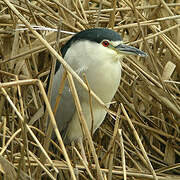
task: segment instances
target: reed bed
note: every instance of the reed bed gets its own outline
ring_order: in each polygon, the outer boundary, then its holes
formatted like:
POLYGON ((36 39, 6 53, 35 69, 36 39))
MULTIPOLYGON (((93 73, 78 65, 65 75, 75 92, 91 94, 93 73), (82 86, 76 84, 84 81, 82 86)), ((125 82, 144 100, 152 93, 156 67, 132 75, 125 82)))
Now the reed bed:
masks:
MULTIPOLYGON (((154 0, 150 1, 142 0, 111 0, 65 0, 38 0, 34 1, 22 0, 0 0, 0 179, 77 179, 102 179, 147 180, 151 179, 158 180, 180 180, 180 174, 180 76, 180 0, 154 0), (94 27, 103 27, 113 29, 122 35, 125 43, 132 45, 147 52, 149 56, 145 59, 131 56, 125 57, 122 63, 122 79, 118 90, 111 104, 110 109, 92 92, 86 81, 81 79, 61 57, 59 49, 73 34, 94 27), (56 60, 61 62, 67 72, 60 82, 60 92, 62 92, 64 82, 68 80, 85 134, 84 144, 88 165, 84 161, 80 153, 80 149, 74 145, 65 147, 57 127, 53 114, 56 110, 51 108, 49 102, 54 69, 56 60), (103 123, 93 136, 87 129, 84 117, 81 111, 81 107, 74 84, 74 78, 89 92, 90 97, 94 98, 106 109, 108 113, 103 123), (58 143, 53 142, 51 138, 52 130, 57 134, 58 143), (45 90, 47 84, 48 76, 50 76, 50 85, 47 95, 45 90), (49 148, 53 145, 55 149, 49 148)), ((56 99, 59 101, 61 96, 56 99)))

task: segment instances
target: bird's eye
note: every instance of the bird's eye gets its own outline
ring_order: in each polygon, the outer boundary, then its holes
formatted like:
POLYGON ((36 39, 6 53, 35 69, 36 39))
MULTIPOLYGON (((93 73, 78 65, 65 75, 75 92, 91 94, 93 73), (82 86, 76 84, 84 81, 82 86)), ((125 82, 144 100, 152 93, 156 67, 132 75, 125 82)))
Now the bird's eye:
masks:
POLYGON ((102 44, 104 47, 108 47, 109 46, 109 42, 107 41, 103 41, 102 44))

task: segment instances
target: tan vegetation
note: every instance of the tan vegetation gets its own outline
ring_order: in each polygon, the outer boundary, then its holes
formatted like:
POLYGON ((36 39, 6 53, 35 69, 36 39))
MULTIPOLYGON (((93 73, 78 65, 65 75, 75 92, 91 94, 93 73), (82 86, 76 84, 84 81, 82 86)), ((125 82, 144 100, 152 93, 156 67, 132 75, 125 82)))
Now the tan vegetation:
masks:
MULTIPOLYGON (((124 0, 120 1, 116 0, 38 0, 34 1, 22 0, 0 0, 0 131, 0 179, 51 179, 56 179, 58 172, 60 179, 114 179, 147 180, 151 179, 168 180, 180 179, 180 76, 180 0, 124 0), (51 75, 50 88, 54 74, 50 69, 54 69, 56 59, 60 61, 68 72, 67 77, 76 101, 80 116, 86 135, 88 134, 85 127, 83 116, 73 83, 73 75, 87 90, 91 89, 81 80, 59 55, 59 49, 75 32, 94 27, 105 27, 114 29, 122 35, 125 43, 138 47, 150 55, 145 59, 131 56, 124 58, 122 64, 123 70, 121 83, 112 104, 107 116, 104 122, 92 138, 85 138, 84 144, 86 155, 89 163, 88 167, 82 158, 78 147, 65 147, 58 130, 49 102, 51 87, 47 97, 44 89, 47 83, 48 75, 51 75), (49 146, 53 143, 50 139, 52 131, 56 133, 58 140, 55 153, 49 146), (48 114, 51 123, 47 126, 48 114), (45 114, 43 108, 46 104, 45 114)), ((104 108, 105 106, 102 101, 90 91, 90 96, 94 96, 104 108)), ((63 79, 59 89, 63 89, 63 79)))

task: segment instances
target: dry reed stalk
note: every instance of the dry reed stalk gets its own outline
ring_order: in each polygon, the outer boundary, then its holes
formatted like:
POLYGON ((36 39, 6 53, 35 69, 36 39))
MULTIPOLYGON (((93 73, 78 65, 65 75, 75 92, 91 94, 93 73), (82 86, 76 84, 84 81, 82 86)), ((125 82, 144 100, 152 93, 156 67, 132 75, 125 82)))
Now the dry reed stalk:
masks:
POLYGON ((61 81, 61 83, 59 89, 58 95, 56 99, 56 101, 53 112, 54 114, 55 115, 57 111, 59 103, 60 103, 62 93, 64 88, 65 82, 67 76, 67 72, 65 71, 64 71, 61 81))
POLYGON ((68 166, 69 166, 69 170, 71 174, 72 179, 76 179, 74 173, 73 169, 71 165, 71 163, 66 150, 62 139, 58 129, 57 126, 53 113, 51 107, 49 103, 43 87, 41 81, 39 81, 39 87, 43 93, 45 104, 46 102, 46 106, 49 112, 50 118, 52 124, 57 137, 57 139, 63 151, 63 153, 67 162, 68 166))
MULTIPOLYGON (((12 101, 3 87, 3 86, 0 82, 0 86, 1 90, 2 91, 4 96, 5 96, 12 107, 22 122, 24 122, 24 119, 16 107, 12 101)), ((53 167, 53 163, 52 161, 49 157, 44 149, 41 144, 36 137, 33 132, 27 124, 25 124, 25 126, 29 132, 40 148, 41 150, 52 165, 53 167)), ((54 169, 57 173, 59 171, 54 167, 54 169)), ((16 82, 17 84, 17 81, 16 82)), ((10 83, 9 84, 10 86, 10 83)), ((1 153, 2 155, 2 152, 1 153)))
POLYGON ((113 10, 110 15, 110 17, 108 27, 112 29, 113 29, 115 22, 116 17, 115 16, 116 12, 116 8, 117 0, 112 0, 111 5, 111 6, 113 10))
POLYGON ((145 159, 146 160, 151 172, 152 172, 154 179, 157 179, 157 177, 150 161, 145 150, 143 145, 142 144, 137 132, 134 127, 125 109, 123 105, 124 104, 121 104, 122 110, 122 111, 127 119, 130 126, 133 131, 134 134, 138 144, 141 149, 143 155, 145 159))
MULTIPOLYGON (((127 171, 127 176, 130 177, 141 178, 154 179, 153 175, 149 174, 150 173, 138 172, 134 172, 136 171, 132 172, 131 170, 129 171, 127 171)), ((161 175, 157 176, 159 180, 172 180, 170 179, 178 180, 179 178, 178 174, 177 176, 175 175, 169 175, 169 176, 165 174, 159 174, 161 175)), ((112 171, 113 175, 123 175, 124 172, 120 169, 116 169, 118 170, 114 170, 112 171)), ((58 167, 65 169, 69 168, 60 162, 57 162, 55 165, 58 167)), ((86 168, 82 165, 77 165, 77 168, 81 170, 83 170, 86 168)), ((108 169, 102 168, 101 169, 102 172, 107 174, 109 171, 108 169)), ((95 171, 96 169, 96 168, 95 164, 92 164, 92 167, 95 171)))
POLYGON ((123 175, 124 180, 126 180, 127 179, 126 170, 125 156, 124 147, 122 133, 122 129, 119 129, 118 132, 119 132, 120 140, 121 153, 122 159, 123 175))
MULTIPOLYGON (((145 6, 136 6, 136 9, 140 10, 149 9, 153 9, 159 7, 159 5, 149 5, 145 6)), ((117 11, 129 11, 132 9, 129 7, 124 7, 120 8, 116 8, 117 11)), ((176 7, 180 6, 180 3, 170 3, 166 4, 168 7, 171 7, 178 6, 176 7)), ((112 9, 102 9, 101 11, 102 13, 106 13, 114 11, 114 9, 110 8, 112 9)), ((90 14, 96 13, 98 11, 96 10, 86 10, 85 13, 90 14)))
POLYGON ((87 165, 87 164, 81 156, 77 149, 74 147, 73 148, 81 161, 86 169, 88 174, 91 179, 95 179, 91 173, 87 165))
MULTIPOLYGON (((41 45, 37 47, 36 48, 37 44, 36 43, 32 45, 36 47, 31 49, 30 49, 26 51, 23 49, 23 52, 13 57, 7 59, 1 62, 0 61, 0 65, 8 62, 11 61, 15 60, 24 56, 25 56, 25 58, 30 56, 31 53, 37 53, 41 52, 46 49, 43 45, 41 45)), ((68 38, 69 40, 71 36, 69 37, 67 37, 60 40, 60 43, 68 40, 68 38)), ((56 42, 54 41, 49 43, 50 45, 54 45, 56 42)), ((20 58, 19 60, 21 60, 20 58)))
MULTIPOLYGON (((33 82, 34 83, 38 83, 38 85, 41 91, 43 96, 44 96, 44 100, 45 102, 51 118, 51 121, 54 117, 47 98, 43 87, 41 81, 35 80, 29 80, 27 81, 20 81, 20 83, 17 81, 13 83, 8 83, 0 84, 0 87, 3 93, 6 97, 9 102, 14 110, 21 120, 22 121, 24 121, 23 117, 21 115, 13 103, 4 89, 3 86, 10 86, 23 84, 28 84, 33 82)), ((57 174, 58 170, 54 167, 54 165, 52 161, 49 157, 44 149, 32 131, 26 123, 25 126, 40 148, 41 150, 52 165, 57 174)), ((58 134, 59 132, 57 128, 58 127, 54 127, 56 125, 55 118, 52 123, 56 133, 58 134)), ((59 141, 61 146, 63 147, 63 143, 61 138, 60 135, 57 135, 57 137, 59 141)), ((66 156, 68 162, 68 157, 65 148, 64 149, 62 148, 64 151, 65 156, 66 156)), ((73 174, 74 174, 72 170, 71 174, 73 174)), ((1 152, 1 153, 2 154, 4 151, 1 152)), ((75 176, 74 179, 76 179, 75 176)), ((73 179, 73 175, 72 176, 73 179)))
POLYGON ((69 84, 72 94, 74 98, 75 103, 77 110, 79 118, 80 123, 82 128, 82 130, 84 130, 85 137, 87 137, 91 151, 97 168, 98 179, 103 179, 102 172, 101 172, 97 156, 93 143, 88 127, 86 123, 85 117, 84 117, 80 102, 78 96, 75 86, 72 76, 69 72, 67 72, 67 76, 68 78, 69 84))
MULTIPOLYGON (((7 6, 5 0, 0 2, 1 13, 0 18, 0 79, 1 83, 0 98, 0 143, 1 157, 9 163, 9 171, 15 172, 14 177, 24 177, 23 179, 35 177, 42 178, 46 175, 55 180, 57 173, 53 173, 55 166, 60 172, 60 178, 70 179, 70 174, 78 173, 73 177, 81 179, 96 178, 97 174, 97 169, 94 163, 94 156, 97 164, 101 164, 98 170, 102 172, 102 179, 122 179, 126 172, 127 177, 135 180, 144 179, 156 179, 148 173, 150 168, 147 162, 147 156, 152 165, 158 179, 179 179, 180 136, 179 132, 180 102, 179 80, 180 64, 179 59, 180 55, 179 10, 180 5, 179 0, 163 1, 165 0, 153 1, 126 0, 120 1, 100 0, 72 1, 51 1, 47 0, 29 1, 18 0, 10 1, 17 10, 19 17, 14 14, 11 8, 7 6), (70 159, 59 157, 58 153, 72 155, 71 152, 63 147, 56 125, 53 125, 59 138, 60 146, 53 142, 58 152, 53 154, 48 148, 50 139, 50 131, 45 130, 44 124, 48 113, 52 117, 50 121, 54 122, 53 115, 43 89, 46 85, 51 63, 48 56, 49 52, 57 57, 65 67, 82 85, 89 92, 90 111, 94 111, 90 99, 95 98, 105 108, 104 104, 91 90, 87 81, 83 82, 65 62, 58 55, 60 51, 56 48, 56 53, 50 46, 56 45, 56 32, 49 32, 57 30, 60 22, 63 29, 69 32, 78 32, 84 29, 95 27, 110 27, 122 34, 125 42, 138 47, 151 55, 144 62, 140 58, 126 57, 122 63, 123 69, 121 83, 111 106, 111 110, 106 109, 109 115, 93 137, 95 151, 92 157, 92 149, 88 144, 92 143, 91 139, 85 141, 85 150, 90 166, 82 165, 85 161, 76 162, 75 158, 70 159), (117 115, 119 102, 123 104, 145 150, 146 157, 141 153, 143 148, 140 148, 132 133, 127 117, 122 114, 117 115), (114 120, 120 118, 120 128, 123 132, 124 155, 120 152, 121 142, 115 135, 117 124, 114 120), (43 110, 44 100, 49 109, 43 117, 43 110), (40 26, 41 30, 35 30, 32 24, 40 26), (39 81, 31 78, 39 78, 44 83, 38 86, 39 81), (43 151, 49 153, 46 158, 42 158, 43 151), (39 33, 49 44, 45 43, 35 31, 39 33), (52 156, 55 160, 50 162, 46 160, 52 156), (54 28, 45 32, 44 27, 54 28), (34 136, 29 136, 28 127, 34 136), (3 96, 3 87, 7 95, 3 96), (38 148, 44 144, 44 150, 38 148), (19 30, 29 26, 30 29, 19 30), (6 96, 12 104, 9 105, 6 96), (27 122, 21 122, 22 118, 27 122), (126 160, 125 164, 122 158, 126 160)), ((63 33, 59 42, 61 47, 70 37, 63 33)), ((2 171, 0 177, 7 175, 8 171, 2 171)), ((0 160, 0 167, 5 162, 0 160)))
POLYGON ((100 0, 100 2, 98 10, 98 14, 96 23, 95 27, 98 27, 99 26, 99 22, 102 8, 103 0, 100 0))
POLYGON ((86 84, 88 88, 89 102, 90 107, 91 119, 92 121, 90 130, 91 134, 92 137, 93 135, 94 120, 93 109, 92 100, 91 89, 88 82, 87 78, 85 74, 83 74, 83 77, 86 84))
POLYGON ((118 109, 116 119, 114 130, 112 139, 111 139, 108 149, 110 152, 107 158, 106 157, 107 163, 106 161, 107 165, 105 165, 109 167, 108 180, 112 179, 112 175, 113 163, 113 159, 115 148, 115 140, 118 132, 119 124, 119 123, 120 107, 119 105, 118 109))

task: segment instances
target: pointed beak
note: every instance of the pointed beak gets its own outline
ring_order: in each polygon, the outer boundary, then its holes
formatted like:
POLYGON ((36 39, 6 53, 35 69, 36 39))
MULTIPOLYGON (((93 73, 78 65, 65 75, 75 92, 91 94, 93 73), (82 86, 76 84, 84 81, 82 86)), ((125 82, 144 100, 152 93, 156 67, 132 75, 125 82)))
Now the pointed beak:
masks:
POLYGON ((148 56, 147 53, 144 52, 134 47, 123 44, 119 44, 119 45, 115 47, 116 51, 121 54, 137 55, 143 57, 147 57, 148 56))

